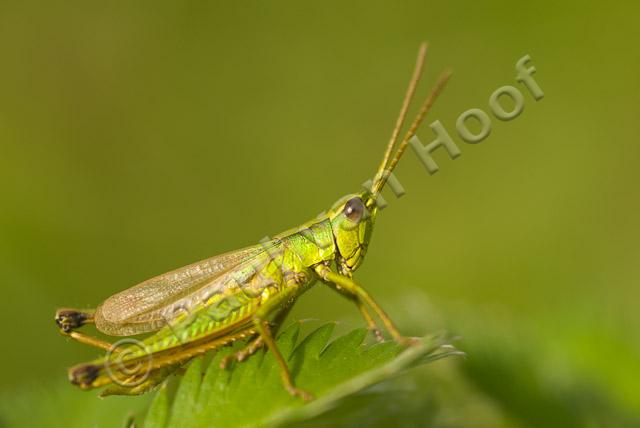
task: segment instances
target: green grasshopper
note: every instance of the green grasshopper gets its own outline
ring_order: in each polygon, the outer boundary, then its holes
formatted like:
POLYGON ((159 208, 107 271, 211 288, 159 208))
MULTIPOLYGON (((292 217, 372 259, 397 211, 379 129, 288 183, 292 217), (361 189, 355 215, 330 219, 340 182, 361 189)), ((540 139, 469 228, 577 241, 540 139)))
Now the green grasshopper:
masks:
POLYGON ((69 381, 85 390, 110 385, 102 394, 136 395, 150 390, 194 357, 242 339, 249 339, 243 348, 222 360, 221 367, 225 368, 231 361, 242 361, 264 346, 273 354, 279 366, 283 385, 289 393, 307 400, 312 398, 312 394, 295 386, 286 362, 274 340, 275 332, 298 297, 319 280, 354 302, 378 340, 384 340, 371 309, 395 341, 410 346, 414 340, 402 336, 390 318, 363 287, 353 280, 353 273, 362 263, 368 247, 376 217, 380 209, 378 197, 407 147, 409 141, 444 87, 451 73, 443 73, 430 93, 403 139, 398 144, 398 138, 423 69, 427 46, 424 42, 420 48, 415 68, 384 156, 369 189, 343 198, 326 213, 296 228, 278 235, 258 245, 216 256, 155 277, 110 297, 94 310, 59 309, 54 319, 64 335, 107 351, 104 357, 69 369, 69 381), (80 326, 93 323, 99 331, 109 336, 128 336, 154 332, 143 340, 128 339, 112 344, 76 331, 80 326))

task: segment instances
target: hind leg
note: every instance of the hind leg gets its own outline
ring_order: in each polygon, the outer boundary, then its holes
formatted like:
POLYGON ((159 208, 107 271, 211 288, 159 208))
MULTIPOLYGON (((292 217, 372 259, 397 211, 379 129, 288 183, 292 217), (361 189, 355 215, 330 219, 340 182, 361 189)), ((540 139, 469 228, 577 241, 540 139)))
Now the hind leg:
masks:
POLYGON ((93 324, 94 320, 93 311, 84 311, 66 308, 57 310, 54 319, 62 334, 79 342, 105 350, 111 349, 112 345, 107 342, 87 335, 76 331, 75 330, 86 324, 93 324))

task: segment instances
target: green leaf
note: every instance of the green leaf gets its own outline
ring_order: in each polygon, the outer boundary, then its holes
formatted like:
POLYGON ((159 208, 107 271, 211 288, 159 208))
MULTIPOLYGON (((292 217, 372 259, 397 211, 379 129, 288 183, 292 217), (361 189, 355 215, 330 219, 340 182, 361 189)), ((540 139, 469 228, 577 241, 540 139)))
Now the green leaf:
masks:
POLYGON ((283 388, 277 363, 272 353, 261 351, 244 362, 234 364, 225 371, 219 368, 220 361, 224 356, 239 349, 242 344, 218 352, 202 374, 203 358, 198 358, 191 364, 181 382, 168 414, 162 412, 166 397, 166 389, 161 389, 154 400, 144 425, 145 428, 170 428, 282 426, 294 424, 315 418, 337 407, 345 398, 360 394, 367 398, 367 389, 386 380, 411 367, 460 352, 447 345, 442 337, 430 337, 422 339, 420 343, 405 350, 394 342, 388 342, 371 345, 363 344, 366 334, 365 329, 356 329, 329 342, 335 325, 331 323, 323 325, 309 334, 297 345, 300 323, 293 323, 280 334, 277 340, 278 347, 287 361, 296 385, 314 393, 318 399, 306 404, 300 399, 289 395, 283 388))
POLYGON ((168 400, 166 384, 163 384, 160 389, 156 394, 151 404, 145 420, 145 428, 164 428, 166 424, 168 412, 168 400))
POLYGON ((171 418, 168 426, 177 428, 190 427, 184 423, 194 412, 199 393, 202 376, 202 359, 198 358, 191 363, 182 381, 175 397, 171 412, 171 418))

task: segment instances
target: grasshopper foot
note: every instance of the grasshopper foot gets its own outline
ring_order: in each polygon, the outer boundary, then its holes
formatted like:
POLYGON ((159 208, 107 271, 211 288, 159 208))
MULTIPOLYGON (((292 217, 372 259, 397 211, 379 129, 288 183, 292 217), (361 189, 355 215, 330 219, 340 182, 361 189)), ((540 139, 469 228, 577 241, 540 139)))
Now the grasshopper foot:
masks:
POLYGON ((409 337, 401 336, 395 339, 397 343, 401 345, 406 347, 415 346, 422 344, 422 342, 420 338, 414 337, 409 337))
POLYGON ((377 341, 381 343, 385 341, 385 339, 381 331, 376 327, 374 327, 369 329, 373 334, 376 340, 377 341))
POLYGON ((315 399, 315 396, 311 393, 305 390, 291 386, 287 386, 286 388, 290 395, 300 397, 305 402, 309 402, 315 399))

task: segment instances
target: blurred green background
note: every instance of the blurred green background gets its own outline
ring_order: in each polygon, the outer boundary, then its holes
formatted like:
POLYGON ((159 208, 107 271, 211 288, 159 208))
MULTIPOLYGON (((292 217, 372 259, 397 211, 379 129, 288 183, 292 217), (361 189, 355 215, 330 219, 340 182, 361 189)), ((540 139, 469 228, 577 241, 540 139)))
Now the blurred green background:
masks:
MULTIPOLYGON (((440 119, 457 141, 463 156, 452 162, 441 149, 436 156, 442 171, 431 177, 410 151, 395 172, 408 193, 399 200, 388 193, 389 206, 379 218, 368 257, 357 276, 406 331, 415 335, 445 329, 461 337, 456 343, 469 354, 467 360, 438 364, 408 378, 416 388, 397 426, 640 426, 640 317, 638 313, 640 258, 638 107, 640 99, 639 7, 631 2, 314 2, 245 2, 224 6, 203 2, 42 2, 4 1, 0 3, 0 277, 2 292, 0 316, 4 332, 0 364, 0 425, 17 426, 39 412, 50 415, 51 426, 111 426, 98 415, 121 421, 130 412, 143 412, 147 398, 97 400, 94 393, 83 393, 66 384, 66 367, 96 356, 95 351, 60 337, 52 320, 57 307, 92 307, 113 293, 161 272, 225 251, 243 247, 308 220, 373 175, 391 131, 421 40, 429 40, 428 70, 417 98, 422 98, 440 70, 450 65, 455 75, 427 122, 440 119), (455 133, 455 119, 466 109, 478 107, 488 111, 488 96, 502 85, 515 85, 525 93, 525 111, 511 123, 494 120, 492 134, 479 145, 464 144, 455 133), (546 97, 537 103, 515 80, 514 62, 529 53, 546 97), (71 420, 57 420, 57 395, 80 395, 86 404, 71 420)), ((342 321, 347 328, 363 325, 354 307, 320 285, 301 298, 291 317, 342 321)), ((417 134, 425 144, 433 133, 425 125, 417 134)))

